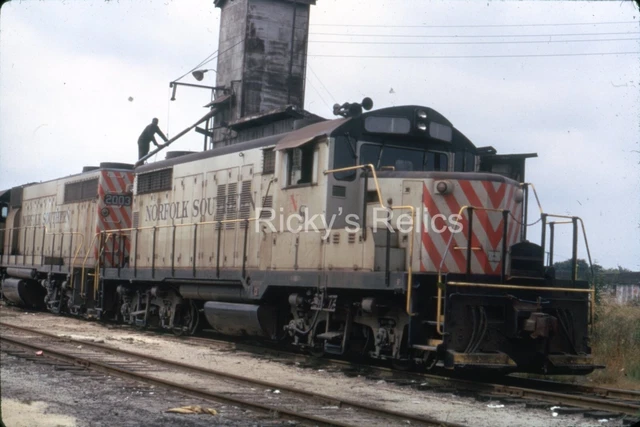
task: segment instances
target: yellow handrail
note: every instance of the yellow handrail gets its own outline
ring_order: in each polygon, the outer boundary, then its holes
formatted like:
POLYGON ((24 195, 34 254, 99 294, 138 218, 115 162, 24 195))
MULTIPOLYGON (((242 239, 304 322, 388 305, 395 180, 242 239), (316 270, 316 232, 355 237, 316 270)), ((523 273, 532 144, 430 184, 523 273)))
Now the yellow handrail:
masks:
MULTIPOLYGON (((102 243, 100 250, 97 256, 96 263, 94 269, 94 278, 92 290, 94 301, 97 299, 97 289, 99 281, 100 269, 100 260, 104 251, 106 247, 106 243, 112 238, 115 233, 111 232, 106 235, 106 239, 102 243)), ((104 231, 97 234, 103 234, 106 232, 104 231)))
MULTIPOLYGON (((397 206, 386 206, 383 201, 377 175, 373 164, 367 164, 365 165, 361 165, 336 169, 327 170, 323 172, 324 175, 346 171, 362 169, 367 168, 371 170, 373 177, 379 204, 385 209, 400 210, 407 209, 411 211, 411 227, 412 231, 415 224, 415 207, 407 205, 397 206)), ((407 286, 406 311, 409 316, 412 316, 416 313, 412 313, 411 307, 412 285, 412 267, 414 247, 414 236, 411 234, 409 241, 409 253, 407 269, 408 278, 407 281, 407 286)), ((365 223, 362 227, 366 227, 365 223)))
POLYGON ((523 187, 529 186, 533 189, 535 198, 541 215, 543 214, 543 211, 537 192, 533 183, 521 183, 520 186, 523 187))
MULTIPOLYGON (((575 219, 580 222, 581 227, 589 261, 591 272, 592 279, 590 285, 590 289, 593 291, 591 295, 592 299, 591 303, 590 318, 590 324, 593 326, 595 315, 595 286, 594 281, 595 277, 593 269, 593 265, 585 227, 584 222, 581 217, 576 216, 572 216, 553 214, 546 214, 547 217, 558 218, 571 219, 575 219)), ((569 224, 574 222, 572 221, 558 221, 551 223, 560 224, 569 224)), ((574 278, 576 274, 577 276, 577 271, 574 271, 574 278)), ((577 270, 577 263, 576 268, 577 270)))
POLYGON ((92 248, 96 240, 96 238, 102 233, 96 233, 93 238, 89 246, 88 247, 83 260, 80 279, 81 281, 81 296, 84 296, 85 292, 85 282, 84 278, 85 270, 85 266, 90 253, 90 248, 92 248))

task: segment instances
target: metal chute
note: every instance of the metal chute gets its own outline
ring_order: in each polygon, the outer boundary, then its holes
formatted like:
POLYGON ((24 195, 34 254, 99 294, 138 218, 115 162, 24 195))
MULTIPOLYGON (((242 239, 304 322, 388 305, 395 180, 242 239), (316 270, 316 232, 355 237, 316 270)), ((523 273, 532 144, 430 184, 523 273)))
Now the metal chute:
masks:
POLYGON ((158 147, 141 158, 136 162, 135 166, 140 166, 149 158, 166 148, 178 139, 193 129, 198 125, 206 121, 214 116, 218 111, 214 108, 192 125, 183 130, 173 137, 169 139, 166 143, 158 147))

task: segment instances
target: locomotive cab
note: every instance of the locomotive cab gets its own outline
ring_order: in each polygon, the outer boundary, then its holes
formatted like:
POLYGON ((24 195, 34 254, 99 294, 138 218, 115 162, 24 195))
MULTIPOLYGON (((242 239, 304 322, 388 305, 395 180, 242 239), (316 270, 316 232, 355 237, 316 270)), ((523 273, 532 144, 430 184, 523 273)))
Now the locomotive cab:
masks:
MULTIPOLYGON (((293 320, 285 328, 297 343, 317 350, 344 353, 350 333, 356 347, 376 358, 422 361, 429 364, 440 358, 447 368, 558 373, 587 373, 594 369, 584 337, 588 335, 589 285, 572 281, 571 299, 551 288, 564 286, 546 273, 542 246, 526 241, 527 187, 524 183, 526 159, 536 154, 497 155, 492 147, 477 148, 444 117, 430 108, 409 106, 385 109, 317 125, 288 135, 278 144, 328 144, 325 210, 317 209, 310 214, 324 213, 333 227, 327 230, 324 252, 318 266, 351 274, 336 278, 335 288, 350 290, 351 296, 326 300, 329 291, 309 290, 305 306, 296 292, 292 309, 293 320), (314 312, 332 311, 327 321, 316 322, 314 312), (301 336, 300 331, 318 329, 319 333, 301 336), (398 294, 406 296, 405 306, 398 294), (360 307, 353 312, 349 305, 360 307)), ((304 237, 296 236, 294 246, 304 237)))

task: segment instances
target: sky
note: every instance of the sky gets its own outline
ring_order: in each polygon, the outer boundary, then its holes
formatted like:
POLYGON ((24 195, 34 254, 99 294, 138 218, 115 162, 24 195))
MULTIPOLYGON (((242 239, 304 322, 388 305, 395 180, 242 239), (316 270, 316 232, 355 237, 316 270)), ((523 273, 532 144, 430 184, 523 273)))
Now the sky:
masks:
MULTIPOLYGON (((583 217, 593 260, 608 268, 621 266, 640 272, 640 13, 633 1, 539 1, 319 0, 312 6, 305 109, 329 119, 333 103, 360 101, 365 95, 374 99, 374 109, 397 105, 425 105, 440 112, 478 146, 492 145, 502 154, 536 152, 540 157, 528 160, 527 181, 534 183, 545 212, 583 217)), ((210 94, 206 90, 180 87, 173 102, 168 83, 187 73, 217 50, 220 13, 211 0, 72 1, 50 0, 5 2, 0 14, 0 190, 30 182, 44 181, 80 172, 82 167, 107 162, 135 163, 137 155, 137 137, 153 116, 159 118, 161 129, 170 137, 203 117, 210 94)), ((202 150, 202 136, 192 132, 172 145, 173 150, 202 150)), ((557 234, 556 261, 571 255, 571 236, 568 228, 557 234)), ((208 72, 201 84, 215 85, 215 72, 208 72)), ((530 237, 538 241, 539 229, 531 228, 530 237)), ((189 74, 179 81, 198 84, 189 74)), ((217 68, 215 59, 201 68, 217 68)), ((581 241, 580 257, 587 258, 581 241)))

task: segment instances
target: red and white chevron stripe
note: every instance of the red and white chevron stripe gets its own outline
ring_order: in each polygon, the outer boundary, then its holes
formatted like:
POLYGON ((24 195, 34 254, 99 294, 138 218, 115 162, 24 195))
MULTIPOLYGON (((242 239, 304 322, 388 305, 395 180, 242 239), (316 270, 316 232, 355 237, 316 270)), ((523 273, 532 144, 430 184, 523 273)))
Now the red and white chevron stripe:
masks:
MULTIPOLYGON (((96 227, 96 232, 128 229, 132 227, 132 204, 126 205, 105 204, 105 196, 110 194, 115 195, 132 195, 131 191, 134 178, 134 172, 122 171, 102 170, 98 190, 99 200, 97 204, 97 215, 98 219, 96 227)), ((130 246, 129 232, 115 233, 105 245, 104 253, 105 267, 116 267, 121 257, 120 247, 124 247, 123 259, 129 256, 130 246), (125 235, 127 237, 119 237, 125 235)), ((99 242, 96 242, 94 253, 96 260, 99 253, 99 242)))
MULTIPOLYGON (((513 219, 521 220, 522 204, 516 201, 516 195, 519 185, 514 182, 499 182, 465 179, 451 181, 454 187, 453 193, 442 195, 433 191, 433 181, 429 180, 423 184, 423 207, 428 213, 429 218, 441 214, 448 218, 452 214, 457 214, 463 206, 469 206, 496 209, 508 209, 511 213, 508 219, 507 234, 507 248, 518 241, 520 232, 520 223, 513 219)), ((465 210, 459 222, 462 227, 461 231, 453 234, 453 240, 445 257, 445 252, 452 233, 446 226, 452 225, 440 217, 435 219, 435 230, 430 227, 432 221, 424 221, 422 226, 421 271, 438 271, 444 256, 443 272, 451 272, 462 273, 466 271, 466 254, 469 211, 465 210), (445 229, 442 233, 435 231, 445 229)), ((474 209, 472 243, 471 272, 477 274, 498 274, 500 270, 503 233, 503 218, 501 212, 492 212, 474 209)))

